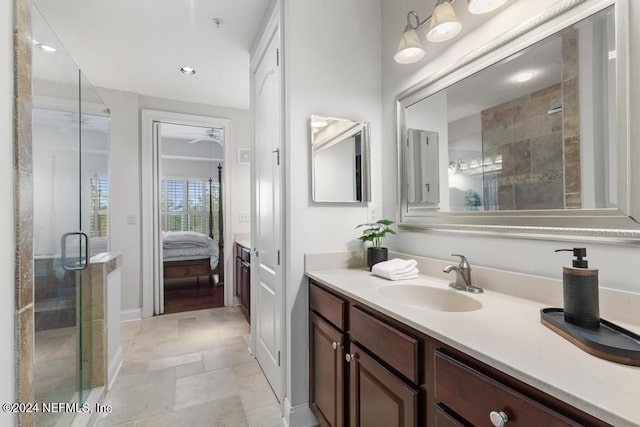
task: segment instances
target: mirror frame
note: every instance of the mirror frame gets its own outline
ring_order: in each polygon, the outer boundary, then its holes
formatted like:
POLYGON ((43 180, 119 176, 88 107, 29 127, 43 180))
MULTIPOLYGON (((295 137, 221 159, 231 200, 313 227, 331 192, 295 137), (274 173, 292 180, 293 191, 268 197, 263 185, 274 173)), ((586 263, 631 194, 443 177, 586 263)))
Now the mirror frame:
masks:
POLYGON ((582 0, 562 0, 537 16, 510 30, 476 50, 464 56, 453 65, 438 72, 413 85, 396 96, 396 120, 398 191, 396 215, 399 226, 406 229, 421 230, 437 230, 522 238, 589 241, 602 241, 612 243, 640 243, 640 225, 632 217, 638 218, 640 197, 630 191, 640 177, 640 171, 631 169, 632 159, 640 155, 640 142, 631 145, 630 132, 629 62, 628 58, 629 38, 629 0, 601 0, 593 3, 582 0), (615 25, 617 62, 616 67, 616 122, 618 153, 618 207, 609 209, 493 211, 487 212, 440 212, 432 211, 410 212, 407 208, 406 179, 403 172, 404 158, 403 141, 407 140, 406 117, 405 109, 467 77, 488 67, 602 10, 615 5, 615 25), (569 14, 565 12, 573 9, 575 13, 569 14))
POLYGON ((370 126, 370 122, 358 121, 330 116, 324 116, 316 114, 312 114, 307 121, 310 135, 309 143, 310 169, 311 176, 310 183, 310 201, 314 204, 323 204, 344 205, 349 206, 356 205, 360 206, 371 201, 371 162, 370 126), (313 136, 311 124, 312 117, 320 117, 331 120, 348 120, 362 127, 361 154, 362 154, 361 165, 362 193, 362 200, 342 201, 337 200, 333 201, 327 200, 315 200, 315 192, 316 170, 313 151, 313 136))

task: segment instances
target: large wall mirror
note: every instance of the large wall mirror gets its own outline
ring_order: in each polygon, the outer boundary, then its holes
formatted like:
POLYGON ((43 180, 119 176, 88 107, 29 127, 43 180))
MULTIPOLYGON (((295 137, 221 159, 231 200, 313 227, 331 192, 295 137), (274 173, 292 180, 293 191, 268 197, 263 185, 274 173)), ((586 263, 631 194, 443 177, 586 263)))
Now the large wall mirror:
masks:
POLYGON ((362 203, 369 200, 369 124, 365 122, 360 122, 344 119, 312 115, 310 119, 312 174, 312 201, 317 202, 342 203, 362 203))
MULTIPOLYGON (((627 159, 638 148, 630 145, 627 128, 626 49, 626 1, 600 2, 602 6, 570 14, 560 8, 536 18, 489 46, 451 70, 426 80, 398 96, 399 211, 401 224, 407 226, 464 230, 556 235, 562 233, 581 236, 640 238, 640 226, 631 216, 631 197, 627 159)), ((580 2, 566 2, 565 10, 580 2)))

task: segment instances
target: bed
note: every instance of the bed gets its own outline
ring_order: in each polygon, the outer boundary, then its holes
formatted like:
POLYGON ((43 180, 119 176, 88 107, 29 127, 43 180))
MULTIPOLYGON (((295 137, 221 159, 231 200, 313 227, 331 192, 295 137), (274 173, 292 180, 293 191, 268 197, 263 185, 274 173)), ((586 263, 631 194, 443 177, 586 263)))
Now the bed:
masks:
MULTIPOLYGON (((165 279, 196 278, 199 287, 200 276, 208 276, 210 286, 224 285, 224 263, 218 260, 224 252, 223 225, 223 203, 222 166, 218 164, 219 200, 218 222, 219 240, 215 241, 213 237, 213 210, 211 196, 209 202, 209 234, 186 231, 163 232, 163 274, 165 279)), ((209 184, 211 193, 213 181, 210 177, 209 184)))

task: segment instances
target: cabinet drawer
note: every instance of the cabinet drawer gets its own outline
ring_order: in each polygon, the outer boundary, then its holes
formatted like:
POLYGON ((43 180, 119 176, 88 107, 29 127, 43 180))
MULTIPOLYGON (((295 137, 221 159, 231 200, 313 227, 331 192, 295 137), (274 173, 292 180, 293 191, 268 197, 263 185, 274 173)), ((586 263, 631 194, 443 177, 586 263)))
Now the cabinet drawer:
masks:
POLYGON ((249 263, 250 263, 250 250, 247 248, 241 246, 241 259, 246 262, 249 263))
POLYGON ((436 421, 436 427, 465 427, 465 426, 449 414, 443 409, 438 405, 436 405, 435 415, 436 421))
POLYGON ((346 301, 325 290, 312 282, 310 282, 309 291, 309 303, 310 309, 315 311, 339 329, 344 331, 345 327, 346 307, 346 301))
POLYGON ((544 426, 548 427, 559 426, 576 426, 580 425, 547 407, 508 387, 488 377, 474 369, 436 350, 434 359, 435 369, 435 399, 443 404, 470 423, 476 426, 492 426, 489 416, 491 412, 504 412, 508 417, 508 425, 521 426, 544 426))
POLYGON ((351 340, 359 343, 415 384, 419 384, 418 370, 419 356, 419 341, 396 328, 372 316, 356 307, 351 307, 350 314, 350 328, 351 340))

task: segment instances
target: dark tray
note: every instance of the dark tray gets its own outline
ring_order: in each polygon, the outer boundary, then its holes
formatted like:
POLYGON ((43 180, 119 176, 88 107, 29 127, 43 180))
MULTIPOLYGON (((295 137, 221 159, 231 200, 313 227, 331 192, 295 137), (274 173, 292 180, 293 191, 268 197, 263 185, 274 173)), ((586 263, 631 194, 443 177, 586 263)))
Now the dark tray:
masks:
POLYGON ((603 319, 600 320, 600 327, 593 329, 578 326, 565 321, 563 308, 546 308, 541 310, 541 323, 560 335, 589 354, 608 360, 619 363, 636 366, 640 366, 640 336, 634 333, 603 319))

